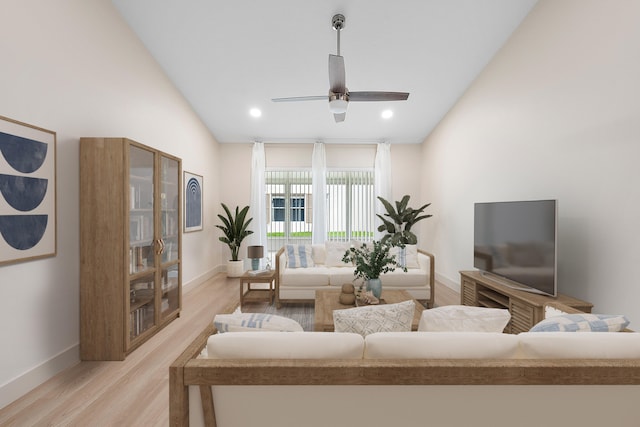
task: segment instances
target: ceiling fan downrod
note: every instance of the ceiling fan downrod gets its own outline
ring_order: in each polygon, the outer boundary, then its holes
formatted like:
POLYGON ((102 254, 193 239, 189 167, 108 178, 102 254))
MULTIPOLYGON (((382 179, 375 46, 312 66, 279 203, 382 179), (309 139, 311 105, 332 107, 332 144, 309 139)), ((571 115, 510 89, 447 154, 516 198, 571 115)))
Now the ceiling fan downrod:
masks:
POLYGON ((340 34, 342 28, 343 30, 345 23, 345 19, 344 15, 340 14, 337 14, 332 17, 332 25, 333 29, 337 31, 337 55, 340 56, 340 34))

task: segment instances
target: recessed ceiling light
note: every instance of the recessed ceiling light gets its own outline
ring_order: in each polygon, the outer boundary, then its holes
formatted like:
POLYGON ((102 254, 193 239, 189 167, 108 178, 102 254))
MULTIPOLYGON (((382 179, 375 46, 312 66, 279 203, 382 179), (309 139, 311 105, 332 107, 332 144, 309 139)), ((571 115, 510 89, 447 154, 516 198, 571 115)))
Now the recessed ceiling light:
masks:
POLYGON ((249 114, 253 117, 257 118, 261 116, 262 114, 261 110, 257 108, 251 108, 249 112, 249 114))
POLYGON ((392 117, 393 115, 393 111, 391 110, 385 110, 381 113, 381 117, 384 119, 388 119, 392 117))

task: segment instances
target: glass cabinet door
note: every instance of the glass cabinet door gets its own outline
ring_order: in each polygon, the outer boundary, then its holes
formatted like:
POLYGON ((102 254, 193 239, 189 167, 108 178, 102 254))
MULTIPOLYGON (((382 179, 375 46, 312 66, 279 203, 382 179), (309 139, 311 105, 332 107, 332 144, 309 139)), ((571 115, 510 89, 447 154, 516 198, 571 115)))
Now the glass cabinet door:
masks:
POLYGON ((177 161, 163 156, 161 156, 160 177, 161 227, 161 236, 164 246, 162 253, 162 263, 177 261, 178 257, 178 241, 179 231, 178 214, 180 206, 179 193, 179 165, 177 161))
POLYGON ((179 259, 179 236, 181 224, 179 220, 180 200, 179 194, 180 176, 179 161, 160 155, 160 182, 159 187, 160 207, 161 255, 161 280, 162 284, 161 301, 161 318, 178 309, 180 304, 179 285, 180 268, 179 259))
POLYGON ((155 325, 155 282, 153 273, 130 281, 129 310, 130 315, 129 322, 129 338, 131 341, 155 325))
POLYGON ((156 256, 154 202, 154 172, 155 156, 153 152, 130 144, 129 149, 129 278, 129 337, 131 341, 156 324, 156 302, 155 269, 157 262, 156 256))

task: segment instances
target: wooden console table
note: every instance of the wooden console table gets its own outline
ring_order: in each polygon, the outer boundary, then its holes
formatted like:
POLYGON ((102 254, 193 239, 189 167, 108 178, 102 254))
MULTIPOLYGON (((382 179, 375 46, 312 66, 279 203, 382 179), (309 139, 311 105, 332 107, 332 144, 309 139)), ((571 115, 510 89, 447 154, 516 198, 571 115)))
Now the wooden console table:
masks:
POLYGON ((594 304, 561 294, 556 297, 541 295, 513 289, 493 279, 482 274, 478 271, 461 271, 461 305, 509 309, 511 315, 511 319, 504 332, 515 334, 527 331, 537 323, 544 319, 544 305, 549 302, 558 302, 590 314, 594 304))

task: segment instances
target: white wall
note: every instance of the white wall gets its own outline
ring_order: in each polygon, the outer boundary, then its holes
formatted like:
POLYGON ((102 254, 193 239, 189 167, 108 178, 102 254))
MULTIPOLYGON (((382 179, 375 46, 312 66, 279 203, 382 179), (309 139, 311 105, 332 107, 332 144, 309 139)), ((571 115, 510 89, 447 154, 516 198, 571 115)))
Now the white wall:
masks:
POLYGON ((0 408, 62 369, 78 361, 79 320, 79 179, 78 149, 80 136, 125 136, 183 158, 183 169, 204 175, 205 231, 184 235, 184 281, 188 283, 209 275, 221 257, 216 245, 210 245, 214 232, 211 219, 219 198, 218 145, 185 101, 172 85, 108 0, 17 0, 2 2, 2 24, 0 28, 0 115, 57 132, 57 154, 58 256, 51 258, 0 267, 0 300, 4 302, 0 315, 0 408))
POLYGON ((640 286, 636 285, 635 275, 640 258, 637 241, 640 234, 640 192, 636 189, 640 176, 637 165, 640 154, 640 54, 640 1, 565 0, 561 1, 541 0, 502 49, 423 145, 423 198, 433 202, 434 219, 423 230, 423 241, 429 242, 436 255, 436 268, 440 278, 451 283, 459 283, 458 270, 472 269, 473 219, 473 202, 484 201, 555 198, 559 199, 559 291, 594 302, 596 312, 622 313, 628 315, 636 329, 640 327, 640 286))

